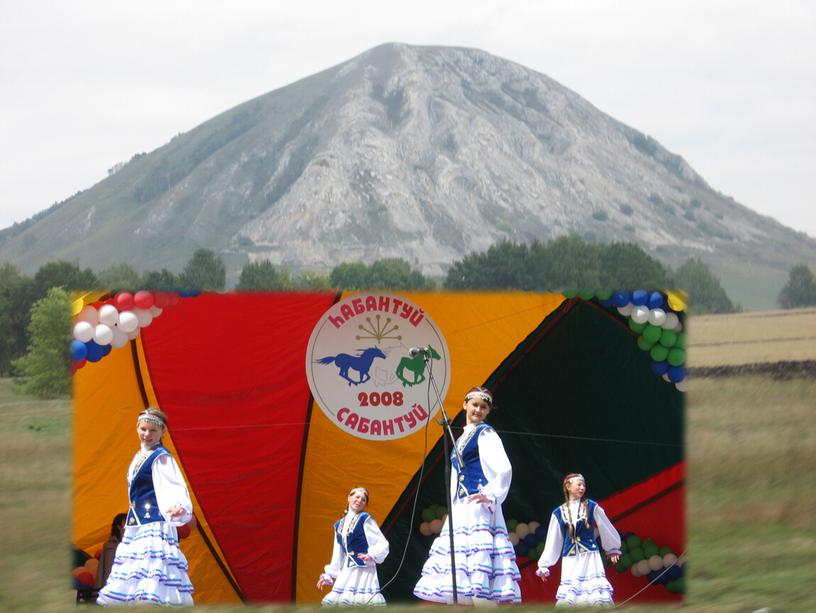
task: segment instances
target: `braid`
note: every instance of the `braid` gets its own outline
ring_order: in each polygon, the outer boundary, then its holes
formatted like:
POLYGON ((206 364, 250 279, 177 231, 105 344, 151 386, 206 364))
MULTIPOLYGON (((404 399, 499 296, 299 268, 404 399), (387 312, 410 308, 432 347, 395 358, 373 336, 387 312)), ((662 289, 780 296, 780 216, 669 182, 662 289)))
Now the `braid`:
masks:
POLYGON ((584 513, 585 517, 585 524, 586 528, 589 528, 588 504, 587 498, 583 497, 582 498, 581 505, 583 508, 584 513))
POLYGON ((564 490, 565 502, 564 506, 566 510, 567 514, 567 523, 570 537, 573 541, 575 538, 574 529, 569 501, 569 495, 565 485, 563 489, 564 490))

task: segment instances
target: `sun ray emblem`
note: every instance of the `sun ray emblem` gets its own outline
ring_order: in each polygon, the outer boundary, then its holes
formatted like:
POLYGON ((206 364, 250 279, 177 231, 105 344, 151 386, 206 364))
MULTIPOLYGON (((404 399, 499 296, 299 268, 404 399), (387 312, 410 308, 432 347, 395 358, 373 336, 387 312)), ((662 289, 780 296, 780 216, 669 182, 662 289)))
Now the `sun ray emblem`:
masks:
POLYGON ((402 340, 402 336, 398 334, 394 334, 399 330, 399 324, 391 324, 391 319, 389 316, 383 323, 379 314, 375 316, 376 322, 372 322, 371 317, 366 317, 366 324, 358 325, 358 329, 367 334, 359 334, 355 336, 356 340, 370 339, 375 340, 379 343, 383 340, 402 340))

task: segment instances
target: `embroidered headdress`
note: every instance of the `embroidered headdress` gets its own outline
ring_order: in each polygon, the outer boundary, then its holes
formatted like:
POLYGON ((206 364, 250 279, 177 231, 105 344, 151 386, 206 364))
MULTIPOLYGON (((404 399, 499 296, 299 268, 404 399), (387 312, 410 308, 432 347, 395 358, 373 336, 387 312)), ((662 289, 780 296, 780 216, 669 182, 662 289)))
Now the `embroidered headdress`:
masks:
POLYGON ((481 387, 474 387, 467 393, 465 397, 465 402, 473 398, 479 398, 483 400, 488 403, 488 405, 492 406, 493 400, 491 395, 487 388, 481 387))
POLYGON ((144 410, 137 418, 137 424, 142 421, 146 421, 154 424, 164 429, 167 427, 163 412, 155 408, 151 407, 144 410))

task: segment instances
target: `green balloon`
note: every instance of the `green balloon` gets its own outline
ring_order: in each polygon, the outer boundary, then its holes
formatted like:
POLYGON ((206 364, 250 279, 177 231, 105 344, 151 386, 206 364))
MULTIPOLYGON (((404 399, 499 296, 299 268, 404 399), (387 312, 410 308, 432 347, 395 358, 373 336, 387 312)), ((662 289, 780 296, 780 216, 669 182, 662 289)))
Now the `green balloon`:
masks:
POLYGON ((669 351, 667 360, 671 366, 679 366, 685 363, 686 359, 686 355, 684 349, 675 348, 669 351))
POLYGON ((661 362, 667 359, 669 349, 660 344, 655 344, 650 351, 650 355, 652 359, 657 362, 661 362))
POLYGON ((602 289, 595 292, 595 296, 600 300, 609 300, 611 297, 613 292, 610 290, 606 289, 602 289))
POLYGON ((640 538, 636 535, 632 533, 626 540, 627 545, 630 551, 633 549, 641 546, 641 542, 640 538))
POLYGON ((621 553, 622 555, 627 553, 628 549, 628 548, 627 544, 625 540, 622 540, 621 543, 620 547, 621 553))
POLYGON ((686 347, 686 337, 684 333, 680 333, 678 334, 677 335, 677 339, 674 346, 677 348, 685 349, 686 347))
POLYGON ((676 345, 677 339, 677 333, 671 330, 663 330, 659 342, 663 347, 670 348, 676 345))
POLYGON ((652 539, 647 539, 643 544, 643 550, 645 558, 650 558, 658 553, 658 548, 652 539))
POLYGON ((536 558, 540 558, 544 550, 546 544, 543 540, 537 544, 535 548, 535 552, 536 558))
POLYGON ((686 589, 685 581, 685 577, 681 577, 676 580, 675 581, 675 588, 677 592, 681 593, 685 593, 686 589))
POLYGON ((643 337, 649 342, 653 344, 659 341, 661 337, 662 333, 662 328, 655 326, 649 323, 643 331, 643 337))
POLYGON ((566 289, 562 292, 564 296, 568 299, 570 299, 575 298, 578 294, 578 290, 573 288, 568 288, 570 289, 566 289))
POLYGON ((661 557, 674 552, 672 550, 670 547, 666 547, 664 546, 659 549, 658 553, 661 557))
POLYGON ((668 581, 666 584, 666 589, 671 593, 677 593, 677 589, 676 584, 677 580, 671 580, 673 581, 668 581))
POLYGON ((581 290, 578 294, 582 299, 586 300, 590 300, 594 297, 595 293, 594 290, 581 290))
POLYGON ((637 343, 639 348, 644 351, 649 351, 652 347, 655 344, 646 340, 644 336, 639 336, 637 343))
POLYGON ((422 511, 421 515, 423 522, 429 522, 436 518, 436 515, 433 509, 427 508, 422 511))
POLYGON ((506 524, 508 532, 515 532, 516 528, 518 524, 518 520, 512 519, 508 520, 507 520, 506 524))
POLYGON ((643 549, 639 546, 630 550, 629 555, 633 563, 636 563, 646 558, 643 549))
POLYGON ((629 321, 629 328, 636 333, 641 334, 647 325, 647 322, 639 323, 630 318, 629 321))
POLYGON ((441 505, 437 505, 436 510, 436 518, 440 519, 444 518, 447 513, 447 509, 445 506, 441 505))
POLYGON ((616 570, 620 572, 624 572, 629 569, 632 565, 632 560, 628 554, 625 554, 620 557, 618 562, 615 566, 616 570))

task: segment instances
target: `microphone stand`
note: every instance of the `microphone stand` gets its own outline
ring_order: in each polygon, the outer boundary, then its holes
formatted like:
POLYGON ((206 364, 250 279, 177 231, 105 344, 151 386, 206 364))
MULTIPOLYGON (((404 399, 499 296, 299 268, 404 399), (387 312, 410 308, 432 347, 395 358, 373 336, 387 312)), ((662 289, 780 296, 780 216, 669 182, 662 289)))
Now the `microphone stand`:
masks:
POLYGON ((462 468, 462 459, 461 454, 456 445, 456 441, 453 435, 450 421, 445 410, 441 395, 433 375, 432 363, 428 351, 423 354, 428 373, 429 385, 433 387, 442 417, 436 422, 443 427, 443 446, 445 458, 444 462, 445 466, 446 503, 448 518, 452 592, 452 605, 458 605, 458 596, 454 544, 454 531, 451 489, 451 477, 452 473, 449 449, 449 443, 453 448, 460 471, 462 468))

